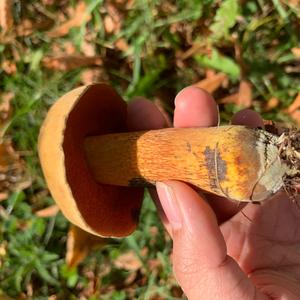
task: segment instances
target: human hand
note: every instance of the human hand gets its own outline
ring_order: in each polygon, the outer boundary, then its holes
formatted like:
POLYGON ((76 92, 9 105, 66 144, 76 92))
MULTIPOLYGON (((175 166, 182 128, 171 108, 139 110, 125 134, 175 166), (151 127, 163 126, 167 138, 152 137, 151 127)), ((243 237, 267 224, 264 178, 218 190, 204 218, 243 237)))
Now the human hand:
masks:
MULTIPOLYGON (((245 205, 212 195, 204 195, 184 183, 175 180, 157 184, 157 190, 162 209, 161 213, 163 222, 173 240, 173 267, 175 276, 189 300, 200 299, 300 299, 300 209, 283 193, 279 193, 260 205, 249 203, 245 205)), ((210 95, 194 87, 189 87, 180 92, 175 99, 174 127, 216 126, 218 119, 218 113, 216 105, 210 95)), ((129 104, 129 126, 133 129, 148 129, 165 127, 165 120, 153 104, 144 100, 139 100, 129 104)), ((250 111, 244 111, 236 115, 232 122, 236 124, 242 124, 254 127, 263 126, 262 120, 258 114, 250 111)))

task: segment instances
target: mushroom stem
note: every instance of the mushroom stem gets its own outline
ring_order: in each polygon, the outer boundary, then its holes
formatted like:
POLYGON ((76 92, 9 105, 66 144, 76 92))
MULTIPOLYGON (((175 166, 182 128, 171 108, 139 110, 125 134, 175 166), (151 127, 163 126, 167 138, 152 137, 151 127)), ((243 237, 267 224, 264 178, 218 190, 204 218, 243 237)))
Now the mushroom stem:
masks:
POLYGON ((84 147, 88 165, 96 181, 106 184, 126 186, 149 186, 157 181, 172 180, 181 180, 194 185, 206 191, 240 201, 262 201, 283 186, 283 178, 287 167, 281 162, 277 145, 276 146, 277 137, 264 131, 256 129, 250 129, 243 126, 222 126, 207 128, 170 128, 166 129, 95 136, 86 138, 84 147))

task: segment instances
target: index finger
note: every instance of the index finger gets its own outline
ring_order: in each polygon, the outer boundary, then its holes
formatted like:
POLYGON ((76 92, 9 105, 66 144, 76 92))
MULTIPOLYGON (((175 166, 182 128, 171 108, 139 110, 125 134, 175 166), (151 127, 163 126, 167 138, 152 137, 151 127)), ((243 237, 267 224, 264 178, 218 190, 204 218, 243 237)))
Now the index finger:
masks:
POLYGON ((217 126, 219 117, 218 108, 212 96, 204 90, 196 87, 192 86, 185 88, 179 92, 175 99, 174 123, 174 127, 202 127, 217 126))

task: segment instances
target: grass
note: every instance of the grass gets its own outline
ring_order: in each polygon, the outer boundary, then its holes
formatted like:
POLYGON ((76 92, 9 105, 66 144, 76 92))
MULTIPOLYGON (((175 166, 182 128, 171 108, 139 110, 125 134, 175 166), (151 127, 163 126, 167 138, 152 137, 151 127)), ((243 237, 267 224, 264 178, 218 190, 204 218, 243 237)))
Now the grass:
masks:
MULTIPOLYGON (((78 1, 55 1, 50 5, 46 5, 47 1, 15 1, 12 8, 15 27, 2 36, 0 51, 1 64, 9 62, 15 65, 15 71, 0 69, 0 97, 9 92, 15 94, 12 101, 13 115, 5 127, 5 138, 11 138, 15 147, 26 163, 26 176, 30 178, 32 184, 26 189, 12 189, 8 198, 0 203, 0 292, 13 298, 52 299, 161 299, 178 299, 182 297, 171 271, 169 260, 172 243, 164 232, 148 194, 144 202, 139 229, 130 237, 115 241, 93 252, 76 268, 68 269, 64 258, 69 224, 61 214, 45 218, 38 217, 35 211, 53 204, 53 200, 47 192, 37 156, 37 139, 40 125, 49 107, 57 98, 73 88, 85 83, 84 72, 88 71, 99 80, 107 80, 128 101, 136 96, 143 96, 153 100, 159 98, 167 111, 172 113, 174 96, 182 88, 205 78, 208 69, 225 73, 229 81, 213 92, 217 100, 237 92, 241 79, 251 82, 253 100, 252 108, 260 112, 266 118, 284 122, 291 122, 290 116, 284 112, 300 91, 299 60, 291 50, 300 46, 299 21, 300 11, 291 1, 243 1, 243 6, 238 0, 156 1, 137 0, 129 3, 117 4, 113 1, 84 1, 85 13, 89 18, 68 30, 67 34, 51 38, 50 32, 64 21, 63 17, 72 18, 78 1), (76 55, 84 55, 91 49, 102 61, 101 66, 67 68, 63 71, 58 67, 50 69, 43 64, 45 57, 76 55), (113 263, 119 256, 132 249, 142 266, 137 270, 131 271, 116 267, 113 263), (278 98, 278 105, 268 110, 264 107, 272 97, 278 98), (26 28, 25 18, 30 21, 29 34, 19 34, 17 28, 26 28), (114 16, 112 32, 107 26, 107 15, 114 16), (184 59, 182 55, 196 45, 199 49, 184 59), (121 49, 116 43, 121 40, 125 46, 121 49)), ((222 121, 227 122, 235 111, 241 109, 234 103, 220 105, 222 121)))

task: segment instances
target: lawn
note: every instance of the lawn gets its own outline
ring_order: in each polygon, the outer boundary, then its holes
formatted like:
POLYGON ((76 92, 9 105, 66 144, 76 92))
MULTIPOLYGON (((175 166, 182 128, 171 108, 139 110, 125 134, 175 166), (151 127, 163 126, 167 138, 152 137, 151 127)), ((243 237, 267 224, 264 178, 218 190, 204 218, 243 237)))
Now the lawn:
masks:
POLYGON ((110 83, 127 102, 140 95, 151 100, 171 118, 174 107, 173 102, 176 93, 186 86, 194 84, 212 93, 219 105, 222 123, 228 123, 233 114, 243 108, 251 108, 261 113, 264 118, 295 126, 300 125, 300 21, 300 0, 225 0, 163 1, 129 0, 89 0, 73 1, 43 0, 39 1, 1 0, 0 5, 0 260, 0 299, 152 299, 182 299, 183 295, 173 275, 169 258, 173 244, 164 230, 150 196, 146 193, 139 226, 132 236, 122 239, 103 240, 87 234, 72 226, 57 209, 44 181, 37 154, 37 140, 40 126, 49 108, 59 97, 75 87, 94 82, 105 81, 110 83))

